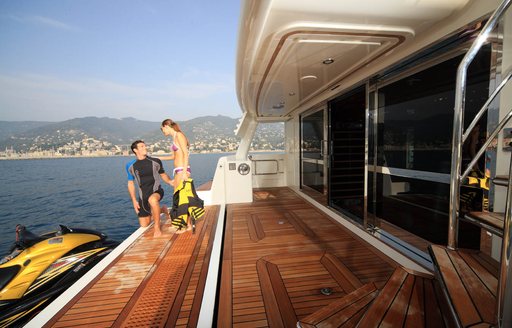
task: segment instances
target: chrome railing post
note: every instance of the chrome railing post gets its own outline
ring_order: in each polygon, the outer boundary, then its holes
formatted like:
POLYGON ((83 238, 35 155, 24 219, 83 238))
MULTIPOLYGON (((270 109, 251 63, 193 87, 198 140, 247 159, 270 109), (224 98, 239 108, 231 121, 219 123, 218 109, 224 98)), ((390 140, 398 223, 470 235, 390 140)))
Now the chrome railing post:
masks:
POLYGON ((463 67, 463 63, 461 63, 458 69, 457 74, 456 91, 454 113, 452 145, 452 157, 451 164, 450 187, 449 212, 448 241, 447 245, 449 249, 455 249, 457 246, 458 218, 459 206, 460 182, 459 178, 461 169, 462 153, 462 136, 463 118, 464 102, 466 78, 466 74, 467 70, 463 67))
POLYGON ((512 155, 511 157, 509 171, 509 176, 507 194, 505 209, 504 227, 502 241, 502 246, 500 272, 497 299, 497 303, 498 327, 512 327, 512 288, 510 279, 511 273, 510 263, 512 250, 511 247, 512 226, 511 222, 512 210, 512 155))
POLYGON ((450 182, 449 217, 448 240, 447 248, 452 249, 457 248, 458 238, 458 221, 459 203, 460 185, 461 181, 460 177, 462 157, 462 141, 466 86, 467 70, 470 64, 498 22, 498 20, 509 6, 512 0, 504 0, 493 13, 472 45, 462 60, 457 71, 455 95, 452 147, 451 175, 450 182))

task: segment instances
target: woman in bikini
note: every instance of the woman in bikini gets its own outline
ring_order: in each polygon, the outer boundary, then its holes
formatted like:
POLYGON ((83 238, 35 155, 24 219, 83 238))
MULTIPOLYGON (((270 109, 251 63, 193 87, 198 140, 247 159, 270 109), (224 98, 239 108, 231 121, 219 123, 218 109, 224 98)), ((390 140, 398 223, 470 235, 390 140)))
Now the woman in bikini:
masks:
POLYGON ((161 125, 161 131, 166 136, 171 136, 173 140, 171 147, 172 154, 169 156, 158 157, 162 160, 174 160, 173 181, 173 188, 176 190, 180 185, 182 181, 190 177, 191 172, 189 162, 189 142, 177 123, 170 119, 165 119, 161 125))

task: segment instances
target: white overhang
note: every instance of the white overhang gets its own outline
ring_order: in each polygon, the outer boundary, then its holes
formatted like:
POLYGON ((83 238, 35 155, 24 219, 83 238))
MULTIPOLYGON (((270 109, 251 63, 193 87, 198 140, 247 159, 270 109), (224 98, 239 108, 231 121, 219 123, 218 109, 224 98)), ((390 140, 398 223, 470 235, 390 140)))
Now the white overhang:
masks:
POLYGON ((385 0, 352 0, 336 1, 328 0, 306 1, 282 0, 250 0, 243 3, 240 24, 237 69, 237 91, 240 104, 244 112, 248 112, 257 119, 286 120, 291 114, 313 98, 317 99, 338 87, 342 81, 377 62, 407 44, 413 42, 417 35, 427 30, 435 24, 464 8, 471 0, 385 0))

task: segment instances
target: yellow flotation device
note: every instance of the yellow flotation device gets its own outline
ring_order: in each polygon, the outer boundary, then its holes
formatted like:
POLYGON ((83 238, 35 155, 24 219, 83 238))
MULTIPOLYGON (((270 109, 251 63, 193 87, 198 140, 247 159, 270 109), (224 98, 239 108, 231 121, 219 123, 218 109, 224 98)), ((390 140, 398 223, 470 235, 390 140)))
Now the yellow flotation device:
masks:
POLYGON ((175 190, 173 196, 173 205, 170 214, 173 226, 179 230, 187 228, 187 217, 192 218, 192 224, 193 232, 195 232, 195 222, 205 214, 203 199, 202 201, 197 194, 193 183, 193 179, 189 178, 180 183, 180 184, 175 190))

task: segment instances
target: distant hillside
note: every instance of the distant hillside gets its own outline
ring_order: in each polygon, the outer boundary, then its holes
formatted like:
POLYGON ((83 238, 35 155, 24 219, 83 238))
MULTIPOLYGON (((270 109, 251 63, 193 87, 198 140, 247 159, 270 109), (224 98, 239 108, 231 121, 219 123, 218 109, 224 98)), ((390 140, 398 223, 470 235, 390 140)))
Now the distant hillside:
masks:
MULTIPOLYGON (((139 121, 133 118, 115 119, 110 118, 86 117, 77 118, 61 122, 12 122, 0 121, 2 136, 0 140, 0 151, 12 148, 18 152, 56 149, 63 146, 89 138, 110 143, 114 145, 127 145, 137 139, 141 139, 149 143, 156 143, 165 140, 160 130, 160 122, 139 121)), ((191 144, 195 142, 203 142, 211 144, 215 141, 229 140, 229 142, 237 142, 234 132, 238 120, 224 116, 208 116, 195 118, 187 121, 178 122, 182 130, 188 137, 191 144)), ((282 131, 276 130, 271 125, 258 130, 256 140, 282 140, 282 131)))
POLYGON ((24 121, 20 122, 16 122, 0 121, 0 140, 3 140, 10 137, 10 136, 22 133, 51 123, 51 122, 24 121))
MULTIPOLYGON (((36 146, 42 149, 49 149, 53 147, 57 147, 76 140, 80 140, 84 137, 91 137, 116 144, 124 144, 129 142, 136 135, 146 134, 154 130, 158 130, 158 124, 153 122, 138 121, 132 118, 120 119, 89 117, 77 118, 61 122, 44 124, 18 133, 12 133, 5 138, 0 143, 0 149, 4 149, 11 146, 18 151, 25 151, 36 146)), ((1 122, 3 126, 13 122, 1 122)))
MULTIPOLYGON (((234 131, 239 120, 219 115, 217 116, 207 116, 195 118, 187 121, 177 122, 182 130, 189 139, 191 143, 201 140, 216 138, 234 137, 234 131)), ((161 122, 158 122, 155 130, 141 136, 141 138, 150 142, 154 142, 162 140, 162 134, 159 128, 161 122)))

